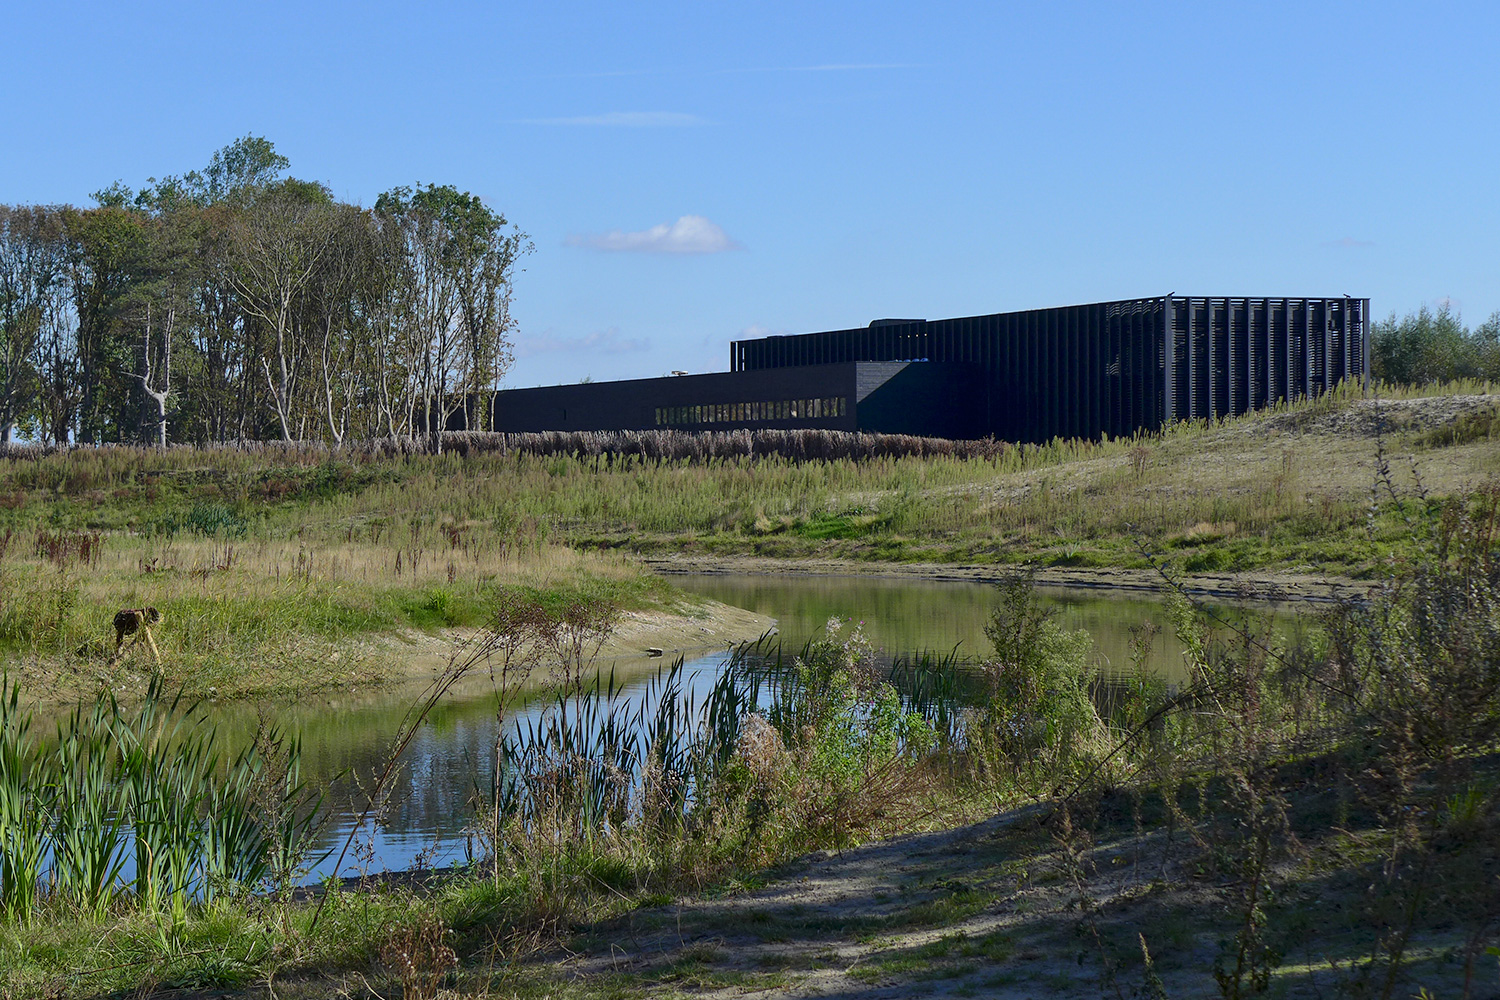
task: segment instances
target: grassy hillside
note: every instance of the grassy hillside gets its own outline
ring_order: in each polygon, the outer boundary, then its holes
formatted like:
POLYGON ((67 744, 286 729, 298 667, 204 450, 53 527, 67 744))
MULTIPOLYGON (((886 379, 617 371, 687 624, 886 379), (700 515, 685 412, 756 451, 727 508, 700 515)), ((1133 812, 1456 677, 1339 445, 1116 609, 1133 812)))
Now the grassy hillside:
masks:
POLYGON ((389 665, 389 639, 478 623, 501 587, 566 588, 637 607, 669 601, 668 588, 642 570, 634 555, 675 553, 981 564, 1140 568, 1162 558, 1182 572, 1271 572, 1363 577, 1409 544, 1408 518, 1420 494, 1441 497, 1478 489, 1500 466, 1500 399, 1470 386, 1463 392, 1376 402, 1343 395, 1212 425, 1188 424, 1128 440, 975 448, 953 453, 804 459, 775 455, 713 455, 697 437, 674 439, 690 457, 501 451, 383 456, 294 446, 220 450, 115 448, 44 453, 15 449, 0 459, 0 656, 29 663, 28 674, 83 688, 109 676, 114 609, 151 604, 166 612, 171 626, 159 631, 180 680, 218 692, 377 679, 389 665))
POLYGON ((1185 424, 1142 438, 985 449, 976 457, 942 455, 801 460, 784 457, 655 458, 638 455, 484 453, 372 457, 295 447, 224 451, 110 449, 0 459, 0 534, 12 530, 12 559, 38 528, 103 533, 107 551, 128 543, 146 560, 190 539, 229 545, 247 537, 285 545, 286 557, 265 554, 267 572, 297 571, 297 545, 346 546, 339 568, 315 557, 313 574, 391 572, 402 549, 442 577, 456 552, 455 575, 467 578, 474 553, 502 554, 554 544, 653 553, 683 551, 950 562, 1019 562, 1087 566, 1140 564, 1140 544, 1178 555, 1186 570, 1288 568, 1317 573, 1363 573, 1400 535, 1401 513, 1390 494, 1376 490, 1378 453, 1382 450, 1403 490, 1445 495, 1471 490, 1500 468, 1495 438, 1500 402, 1484 385, 1435 396, 1377 401, 1342 395, 1211 425, 1185 424), (1369 532, 1372 497, 1377 506, 1373 547, 1369 532))

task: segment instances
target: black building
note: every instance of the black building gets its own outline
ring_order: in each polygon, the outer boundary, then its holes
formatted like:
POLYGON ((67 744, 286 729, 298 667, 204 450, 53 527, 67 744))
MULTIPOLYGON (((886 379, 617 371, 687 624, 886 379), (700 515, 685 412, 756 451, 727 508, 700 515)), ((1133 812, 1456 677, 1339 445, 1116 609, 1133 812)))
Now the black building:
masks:
POLYGON ((501 391, 495 394, 494 429, 506 431, 640 429, 821 428, 964 438, 991 436, 1017 441, 1127 434, 1176 420, 1222 417, 1324 392, 1347 379, 1364 379, 1368 370, 1368 298, 1239 298, 1168 296, 941 320, 880 320, 862 328, 733 342, 730 372, 501 391))

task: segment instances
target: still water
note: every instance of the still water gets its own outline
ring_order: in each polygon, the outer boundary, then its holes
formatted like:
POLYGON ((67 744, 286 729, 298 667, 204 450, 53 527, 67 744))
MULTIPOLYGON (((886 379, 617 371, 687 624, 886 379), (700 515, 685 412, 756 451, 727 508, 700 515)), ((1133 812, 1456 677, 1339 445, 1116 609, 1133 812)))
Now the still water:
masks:
MULTIPOLYGON (((989 650, 983 631, 997 603, 994 587, 983 584, 838 577, 760 577, 707 575, 672 577, 672 582, 685 590, 777 618, 781 640, 788 650, 798 649, 834 616, 860 623, 871 644, 888 656, 934 651, 980 656, 989 650)), ((487 675, 468 680, 433 711, 404 756, 394 793, 376 825, 360 835, 369 848, 363 863, 370 872, 461 863, 484 848, 470 833, 476 795, 490 788, 494 772, 493 749, 498 729, 495 693, 487 675)), ((291 705, 225 706, 213 709, 222 739, 237 746, 264 717, 303 736, 303 776, 326 791, 330 819, 320 839, 335 855, 367 801, 361 789, 381 769, 406 712, 422 691, 418 684, 359 694, 336 693, 307 697, 291 705)), ((1087 630, 1093 637, 1096 662, 1105 673, 1131 668, 1132 637, 1150 627, 1148 667, 1171 680, 1184 675, 1181 653, 1162 600, 1107 592, 1051 590, 1043 592, 1064 628, 1087 630)), ((728 659, 723 649, 689 652, 686 687, 705 692, 728 659)), ((603 665, 627 679, 627 696, 638 701, 648 697, 648 683, 665 661, 641 659, 603 665)), ((336 873, 331 856, 310 874, 309 881, 361 873, 353 851, 336 873)), ((511 709, 508 724, 536 717, 543 703, 511 709)))

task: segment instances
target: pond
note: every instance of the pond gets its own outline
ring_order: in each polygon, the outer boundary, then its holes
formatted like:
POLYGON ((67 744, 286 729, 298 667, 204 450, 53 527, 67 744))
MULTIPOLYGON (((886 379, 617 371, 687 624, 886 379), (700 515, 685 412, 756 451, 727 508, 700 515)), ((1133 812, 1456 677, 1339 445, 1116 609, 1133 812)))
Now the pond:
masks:
MULTIPOLYGON (((672 582, 686 591, 775 617, 784 648, 795 651, 821 631, 831 616, 862 622, 867 639, 887 657, 931 651, 981 656, 990 648, 983 631, 998 601, 993 585, 861 577, 772 577, 697 575, 672 577, 672 582)), ((468 679, 432 712, 404 756, 393 794, 374 828, 363 833, 367 871, 449 866, 483 853, 484 846, 469 834, 477 795, 486 795, 494 776, 493 749, 498 729, 493 686, 487 675, 468 679)), ((314 695, 288 705, 227 705, 211 709, 221 740, 239 746, 264 718, 302 735, 304 776, 327 791, 328 822, 320 841, 336 854, 365 804, 362 788, 383 767, 393 738, 423 686, 407 685, 367 692, 314 695)), ((1106 674, 1130 668, 1132 632, 1147 623, 1157 626, 1150 640, 1149 667, 1171 681, 1184 676, 1181 649, 1171 629, 1165 602, 1148 596, 1095 591, 1044 590, 1063 627, 1090 631, 1099 668, 1106 674)), ((629 699, 647 699, 649 682, 666 661, 641 658, 601 665, 624 678, 629 699)), ((701 694, 709 688, 729 658, 725 650, 702 650, 687 657, 685 686, 701 694)), ((510 710, 508 725, 534 717, 546 707, 545 699, 510 710)), ((309 875, 309 882, 334 874, 330 857, 309 875)), ((337 875, 360 874, 352 851, 337 875)))

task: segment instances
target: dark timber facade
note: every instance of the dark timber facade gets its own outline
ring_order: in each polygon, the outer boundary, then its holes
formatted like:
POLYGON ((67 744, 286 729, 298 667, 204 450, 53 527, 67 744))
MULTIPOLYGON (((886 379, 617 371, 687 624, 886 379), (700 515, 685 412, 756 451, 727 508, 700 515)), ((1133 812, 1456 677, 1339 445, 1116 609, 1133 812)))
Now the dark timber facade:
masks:
POLYGON ((734 428, 813 427, 960 438, 989 436, 1016 441, 1124 435, 1178 420, 1224 417, 1327 391, 1343 380, 1363 380, 1368 370, 1369 299, 1166 296, 942 320, 881 320, 863 328, 741 341, 731 344, 731 371, 726 373, 501 391, 495 397, 495 429, 511 431, 637 429, 717 430, 734 428))

